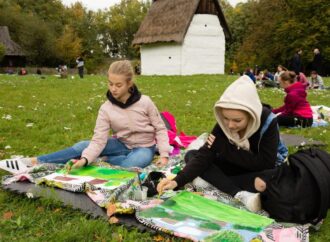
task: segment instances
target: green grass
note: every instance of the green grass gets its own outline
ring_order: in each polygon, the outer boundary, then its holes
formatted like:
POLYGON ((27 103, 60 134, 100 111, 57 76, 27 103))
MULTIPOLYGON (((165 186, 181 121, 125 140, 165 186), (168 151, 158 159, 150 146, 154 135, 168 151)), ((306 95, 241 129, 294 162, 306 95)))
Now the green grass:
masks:
MULTIPOLYGON (((106 77, 100 76, 88 76, 82 80, 77 78, 61 79, 47 75, 45 79, 34 76, 19 77, 15 76, 0 75, 0 159, 8 158, 13 155, 33 156, 58 150, 71 145, 81 140, 86 140, 91 138, 99 106, 105 100, 106 84, 106 77), (4 115, 11 115, 11 120, 4 119, 4 115), (26 126, 32 123, 31 127, 26 126)), ((43 199, 32 200, 0 189, 0 241, 121 241, 150 241, 154 238, 149 233, 143 233, 133 230, 129 231, 122 227, 111 225, 100 219, 91 219, 79 212, 62 206, 55 202, 43 199), (9 220, 3 217, 6 212, 12 212, 13 216, 9 220)), ((176 116, 178 129, 190 135, 198 135, 204 132, 209 132, 215 123, 212 107, 223 91, 236 77, 221 75, 198 75, 185 77, 174 76, 166 77, 151 77, 139 76, 136 81, 141 91, 152 98, 161 111, 168 110, 176 116)), ((292 129, 282 129, 281 132, 296 134, 322 141, 329 144, 330 140, 330 127, 324 128, 292 129)), ((259 91, 262 101, 278 107, 283 101, 284 93, 275 89, 263 89, 259 91)), ((330 106, 330 91, 319 92, 311 91, 307 96, 312 105, 322 104, 330 106)), ((327 219, 319 232, 311 234, 311 241, 330 241, 330 219, 327 219)), ((0 175, 8 174, 0 170, 0 175)), ((330 85, 329 77, 325 84, 330 85)), ((330 152, 330 147, 325 148, 330 152)))

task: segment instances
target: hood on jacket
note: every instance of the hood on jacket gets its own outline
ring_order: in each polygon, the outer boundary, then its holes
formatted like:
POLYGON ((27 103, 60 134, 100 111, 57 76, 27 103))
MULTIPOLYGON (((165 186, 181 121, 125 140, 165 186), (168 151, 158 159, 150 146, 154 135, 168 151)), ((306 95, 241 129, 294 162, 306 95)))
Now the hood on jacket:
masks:
POLYGON ((249 150, 249 145, 248 138, 252 136, 259 128, 260 124, 262 109, 262 105, 256 89, 255 85, 247 75, 243 75, 229 86, 227 88, 221 96, 219 100, 215 104, 214 109, 215 117, 222 130, 229 140, 238 146, 244 149, 249 150), (250 118, 244 136, 240 138, 236 133, 231 132, 225 124, 223 118, 221 110, 224 108, 227 109, 236 109, 245 111, 249 114, 250 118))
POLYGON ((127 99, 126 103, 123 103, 114 98, 110 91, 108 90, 106 94, 107 97, 110 102, 115 105, 119 106, 119 107, 124 109, 130 106, 140 100, 141 96, 141 94, 138 89, 136 85, 134 84, 132 87, 131 96, 127 99))

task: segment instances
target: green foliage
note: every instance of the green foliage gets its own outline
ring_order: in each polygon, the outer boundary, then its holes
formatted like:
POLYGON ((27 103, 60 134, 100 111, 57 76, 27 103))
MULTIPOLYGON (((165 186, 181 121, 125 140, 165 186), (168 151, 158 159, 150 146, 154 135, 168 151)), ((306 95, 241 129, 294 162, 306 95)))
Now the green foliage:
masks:
POLYGON ((99 70, 99 65, 103 63, 106 57, 135 58, 139 57, 139 50, 131 46, 133 36, 137 31, 142 20, 150 7, 150 1, 124 0, 106 10, 97 12, 89 11, 79 2, 73 4, 69 7, 64 7, 60 0, 42 0, 38 1, 30 0, 0 0, 0 25, 8 26, 12 39, 22 46, 27 56, 29 64, 44 65, 55 65, 64 63, 72 67, 75 65, 74 60, 77 56, 83 56, 86 61, 86 68, 93 72, 99 70))
POLYGON ((4 26, 8 26, 12 39, 19 44, 27 55, 30 63, 43 65, 41 64, 51 63, 52 59, 55 55, 54 42, 55 32, 47 23, 31 12, 26 11, 18 4, 13 1, 2 0, 4 1, 0 3, 0 25, 4 26))
POLYGON ((122 0, 120 3, 113 6, 107 11, 103 13, 99 13, 98 18, 100 22, 100 35, 102 36, 102 40, 105 45, 109 47, 109 54, 113 57, 120 57, 131 58, 138 57, 138 50, 131 45, 135 34, 139 27, 150 6, 150 2, 144 2, 136 0, 122 0))
POLYGON ((264 68, 274 68, 279 64, 288 65, 296 49, 301 47, 304 51, 302 58, 305 66, 311 62, 313 55, 312 50, 317 47, 321 49, 322 54, 329 60, 330 58, 330 28, 330 10, 328 0, 309 0, 305 1, 293 0, 261 0, 259 1, 249 1, 245 3, 238 4, 234 9, 226 12, 226 17, 233 35, 233 42, 227 45, 227 54, 228 66, 232 66, 236 62, 240 70, 257 65, 264 68))
POLYGON ((81 40, 70 26, 65 26, 63 34, 57 39, 56 43, 56 47, 57 57, 62 60, 64 61, 64 63, 70 64, 70 62, 73 66, 73 64, 78 55, 79 56, 81 52, 81 40))
POLYGON ((5 55, 5 52, 6 50, 4 45, 0 43, 0 63, 1 61, 5 55))

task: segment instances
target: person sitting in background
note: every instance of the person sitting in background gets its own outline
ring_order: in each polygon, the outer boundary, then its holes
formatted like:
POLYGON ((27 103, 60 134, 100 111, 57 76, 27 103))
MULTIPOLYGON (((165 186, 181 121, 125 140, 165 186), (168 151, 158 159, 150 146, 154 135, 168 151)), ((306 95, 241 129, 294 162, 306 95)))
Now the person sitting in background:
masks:
POLYGON ((324 89, 324 83, 322 78, 316 71, 312 71, 311 73, 311 77, 309 81, 309 88, 312 89, 324 89))
POLYGON ((27 72, 25 68, 20 68, 18 75, 27 75, 27 72))
POLYGON ((296 80, 296 76, 295 72, 291 71, 286 71, 279 76, 280 86, 284 89, 287 94, 284 100, 284 105, 278 108, 272 109, 273 113, 278 114, 277 118, 279 126, 293 127, 297 126, 304 127, 310 127, 313 122, 312 110, 310 105, 308 101, 306 100, 307 94, 305 87, 302 83, 296 80))
POLYGON ((66 79, 68 77, 68 73, 67 66, 65 65, 61 65, 60 73, 60 77, 63 79, 66 79))
POLYGON ((254 75, 252 70, 250 69, 252 68, 247 68, 243 74, 249 76, 251 80, 255 83, 256 83, 256 77, 254 75))
POLYGON ((299 71, 299 75, 296 76, 297 81, 301 83, 305 88, 306 89, 308 88, 309 84, 309 82, 307 78, 304 73, 300 72, 299 71))
POLYGON ((274 76, 274 80, 277 85, 279 86, 279 81, 278 79, 281 74, 285 71, 287 71, 287 68, 283 67, 285 66, 279 65, 278 64, 277 71, 274 76))
POLYGON ((266 69, 264 72, 264 74, 262 80, 263 86, 268 87, 277 87, 277 85, 275 81, 274 80, 274 75, 271 73, 266 69))

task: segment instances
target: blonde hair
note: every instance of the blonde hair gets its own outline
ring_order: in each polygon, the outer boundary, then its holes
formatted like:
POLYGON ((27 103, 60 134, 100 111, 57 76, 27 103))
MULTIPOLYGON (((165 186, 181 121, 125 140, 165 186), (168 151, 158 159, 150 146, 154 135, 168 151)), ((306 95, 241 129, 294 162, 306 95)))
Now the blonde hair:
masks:
POLYGON ((131 81, 133 82, 134 75, 134 71, 130 61, 126 60, 121 60, 123 61, 116 61, 111 64, 108 71, 108 74, 112 74, 121 75, 125 76, 127 81, 131 81))

